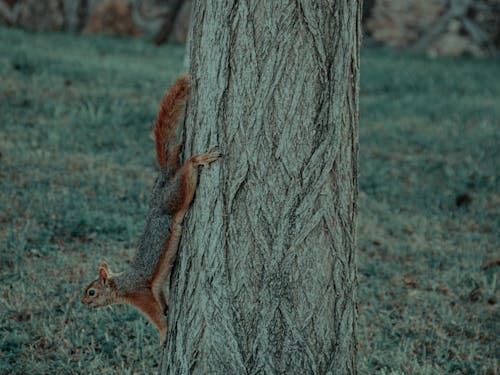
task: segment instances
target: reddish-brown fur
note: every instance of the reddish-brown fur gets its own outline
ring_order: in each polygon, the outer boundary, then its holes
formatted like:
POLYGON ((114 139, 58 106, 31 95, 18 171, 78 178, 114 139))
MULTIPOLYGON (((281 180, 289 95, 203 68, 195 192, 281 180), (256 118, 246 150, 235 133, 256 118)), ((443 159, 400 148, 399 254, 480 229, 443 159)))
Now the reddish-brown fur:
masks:
MULTIPOLYGON (((95 307, 121 302, 130 304, 139 309, 159 330, 163 344, 166 339, 166 300, 163 288, 165 282, 169 275, 176 256, 181 234, 183 219, 194 197, 197 184, 198 173, 197 166, 209 164, 214 161, 221 155, 217 152, 211 152, 194 156, 186 160, 180 167, 179 156, 181 144, 173 145, 177 126, 183 106, 189 95, 190 89, 188 76, 184 76, 178 79, 169 92, 163 98, 154 127, 157 158, 161 169, 174 181, 180 181, 176 191, 170 192, 164 203, 172 217, 170 228, 165 228, 169 233, 159 260, 153 259, 148 264, 154 265, 151 275, 147 280, 140 280, 140 286, 133 289, 121 288, 113 281, 113 276, 104 262, 99 269, 99 278, 88 286, 83 298, 82 302, 95 307), (92 296, 88 290, 93 290, 92 296)), ((134 279, 129 276, 128 280, 134 279)))
MULTIPOLYGON (((189 96, 190 92, 189 76, 181 76, 174 84, 168 93, 164 96, 155 122, 154 129, 157 157, 158 162, 161 168, 167 167, 168 148, 170 144, 175 137, 175 129, 179 120, 182 111, 183 105, 189 96)), ((178 162, 178 156, 179 148, 171 153, 168 162, 173 165, 178 162)))
POLYGON ((141 311, 158 329, 161 336, 163 342, 166 336, 166 321, 165 317, 164 312, 158 303, 151 302, 155 300, 151 290, 149 289, 145 289, 131 294, 123 298, 125 303, 131 304, 141 311))

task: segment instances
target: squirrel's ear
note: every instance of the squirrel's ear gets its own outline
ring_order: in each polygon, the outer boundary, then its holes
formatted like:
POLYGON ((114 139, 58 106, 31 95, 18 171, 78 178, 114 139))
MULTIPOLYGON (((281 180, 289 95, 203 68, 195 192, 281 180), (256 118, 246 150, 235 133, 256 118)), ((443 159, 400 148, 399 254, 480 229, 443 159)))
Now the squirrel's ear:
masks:
POLYGON ((99 267, 98 273, 99 275, 99 281, 104 282, 104 284, 109 277, 110 275, 110 272, 108 266, 104 261, 99 267))

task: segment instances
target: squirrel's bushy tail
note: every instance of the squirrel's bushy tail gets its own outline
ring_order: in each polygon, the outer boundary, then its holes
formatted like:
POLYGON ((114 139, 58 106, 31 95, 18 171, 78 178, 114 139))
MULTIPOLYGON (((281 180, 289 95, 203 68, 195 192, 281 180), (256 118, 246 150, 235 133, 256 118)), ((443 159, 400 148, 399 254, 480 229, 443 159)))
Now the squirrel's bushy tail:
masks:
POLYGON ((183 107, 190 94, 190 85, 188 76, 181 76, 173 85, 168 93, 163 98, 154 126, 154 133, 156 146, 157 158, 159 164, 162 169, 167 165, 169 148, 175 139, 176 135, 176 131, 183 107))

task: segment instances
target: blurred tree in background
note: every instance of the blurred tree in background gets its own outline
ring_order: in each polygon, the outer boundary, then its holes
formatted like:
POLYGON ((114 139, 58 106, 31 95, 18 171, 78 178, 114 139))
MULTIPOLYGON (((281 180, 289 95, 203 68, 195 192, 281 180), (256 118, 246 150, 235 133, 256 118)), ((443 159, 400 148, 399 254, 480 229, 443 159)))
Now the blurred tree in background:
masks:
POLYGON ((156 35, 156 43, 162 43, 170 37, 179 42, 185 42, 187 35, 191 4, 191 0, 49 0, 45 1, 31 0, 0 0, 0 23, 37 30, 70 31, 82 31, 88 33, 100 33, 126 36, 149 35, 156 35))

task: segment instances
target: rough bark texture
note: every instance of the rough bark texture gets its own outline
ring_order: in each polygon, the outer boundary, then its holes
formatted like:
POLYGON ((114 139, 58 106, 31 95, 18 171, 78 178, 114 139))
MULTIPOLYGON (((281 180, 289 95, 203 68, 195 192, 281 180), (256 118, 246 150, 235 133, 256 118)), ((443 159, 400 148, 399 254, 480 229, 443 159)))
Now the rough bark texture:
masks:
POLYGON ((193 89, 186 121, 186 155, 200 153, 217 145, 226 157, 202 171, 195 201, 187 216, 177 262, 172 276, 169 303, 169 341, 163 356, 161 373, 169 374, 356 374, 355 299, 356 273, 354 254, 356 233, 359 50, 361 3, 352 0, 324 1, 199 1, 193 4, 190 50, 193 89))

